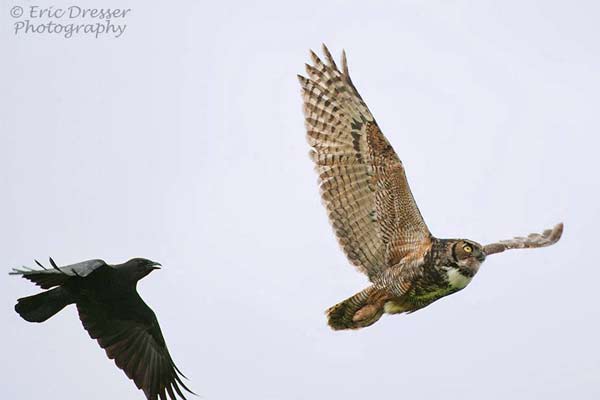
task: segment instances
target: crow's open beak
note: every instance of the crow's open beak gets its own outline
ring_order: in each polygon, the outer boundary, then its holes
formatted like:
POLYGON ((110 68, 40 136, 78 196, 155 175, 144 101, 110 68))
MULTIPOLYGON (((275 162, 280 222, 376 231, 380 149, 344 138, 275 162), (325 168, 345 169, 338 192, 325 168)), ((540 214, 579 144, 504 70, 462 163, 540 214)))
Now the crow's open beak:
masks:
POLYGON ((156 270, 157 269, 162 269, 160 268, 162 265, 160 263, 156 262, 155 261, 152 265, 152 269, 156 270))

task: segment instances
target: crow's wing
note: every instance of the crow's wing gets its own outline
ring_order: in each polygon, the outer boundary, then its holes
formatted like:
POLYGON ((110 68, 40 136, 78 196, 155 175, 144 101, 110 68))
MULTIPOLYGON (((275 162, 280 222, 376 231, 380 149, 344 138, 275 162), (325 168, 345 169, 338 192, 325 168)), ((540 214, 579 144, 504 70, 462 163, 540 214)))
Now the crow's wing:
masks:
POLYGON ((511 249, 530 248, 536 248, 549 246, 557 242, 561 238, 563 230, 563 224, 559 223, 551 229, 547 229, 542 234, 536 233, 529 234, 527 237, 516 237, 512 239, 500 241, 496 243, 489 244, 484 246, 484 253, 487 255, 498 253, 511 249))
POLYGON ((148 399, 177 399, 176 394, 185 399, 181 388, 193 394, 185 385, 179 377, 184 375, 177 369, 169 353, 155 314, 135 291, 131 296, 119 301, 108 304, 86 300, 77 302, 78 312, 84 327, 88 332, 91 338, 96 339, 101 347, 106 351, 108 358, 113 359, 118 367, 124 371, 129 378, 133 380, 138 388, 143 390, 148 399))
POLYGON ((85 277, 89 275, 94 271, 100 268, 109 266, 104 261, 99 259, 89 260, 74 264, 62 267, 58 267, 50 257, 50 263, 52 267, 48 268, 44 266, 36 260, 36 264, 42 268, 38 270, 22 267, 23 269, 14 268, 10 275, 20 275, 36 284, 44 289, 48 289, 57 286, 62 285, 68 279, 74 277, 85 277))
POLYGON ((406 257, 419 258, 431 246, 430 234, 410 190, 402 162, 380 129, 371 113, 350 79, 345 54, 342 57, 342 71, 338 69, 328 49, 324 45, 325 63, 315 53, 311 52, 313 65, 306 65, 308 78, 300 76, 308 141, 312 149, 311 154, 319 179, 322 199, 339 242, 350 261, 372 279, 383 271, 406 257))

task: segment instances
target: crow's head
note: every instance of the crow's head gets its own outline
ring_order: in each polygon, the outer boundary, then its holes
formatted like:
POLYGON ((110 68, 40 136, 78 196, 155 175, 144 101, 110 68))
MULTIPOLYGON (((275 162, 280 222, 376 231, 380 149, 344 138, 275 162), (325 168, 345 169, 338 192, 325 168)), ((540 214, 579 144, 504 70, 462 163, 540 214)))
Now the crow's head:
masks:
POLYGON ((153 271, 153 270, 160 269, 161 264, 147 259, 141 258, 135 258, 126 262, 122 267, 127 270, 129 275, 136 281, 137 281, 143 278, 153 271))

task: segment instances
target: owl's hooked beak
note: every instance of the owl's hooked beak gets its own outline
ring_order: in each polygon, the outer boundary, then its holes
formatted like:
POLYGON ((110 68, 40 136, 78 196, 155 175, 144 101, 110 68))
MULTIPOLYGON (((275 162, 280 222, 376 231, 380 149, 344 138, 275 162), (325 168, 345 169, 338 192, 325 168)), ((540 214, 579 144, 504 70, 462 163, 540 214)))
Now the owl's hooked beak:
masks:
POLYGON ((482 263, 484 262, 486 258, 486 254, 482 251, 483 252, 479 252, 481 253, 476 257, 479 262, 482 263))

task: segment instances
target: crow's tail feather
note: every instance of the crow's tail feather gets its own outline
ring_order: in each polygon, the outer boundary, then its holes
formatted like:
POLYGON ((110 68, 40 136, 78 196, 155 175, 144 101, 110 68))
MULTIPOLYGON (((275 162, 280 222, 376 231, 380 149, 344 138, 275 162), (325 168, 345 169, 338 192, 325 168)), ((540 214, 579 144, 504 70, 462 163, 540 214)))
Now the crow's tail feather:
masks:
POLYGON ((66 306, 74 302, 71 295, 62 287, 58 287, 39 294, 18 299, 15 310, 22 318, 30 322, 43 322, 45 321, 60 311, 66 306))

